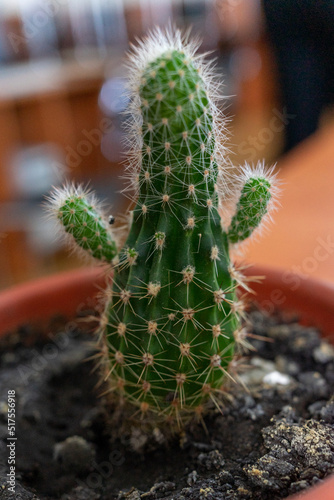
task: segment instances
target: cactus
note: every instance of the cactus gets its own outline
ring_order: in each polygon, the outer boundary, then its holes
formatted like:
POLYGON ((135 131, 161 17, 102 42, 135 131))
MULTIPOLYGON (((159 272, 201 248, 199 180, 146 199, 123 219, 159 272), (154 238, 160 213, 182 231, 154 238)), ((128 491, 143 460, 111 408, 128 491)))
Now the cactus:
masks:
POLYGON ((51 206, 66 233, 82 248, 95 258, 111 262, 114 272, 112 291, 107 290, 107 299, 100 326, 104 341, 101 357, 104 375, 114 396, 121 401, 126 401, 136 416, 139 412, 143 421, 157 423, 168 422, 181 428, 195 416, 200 417, 212 401, 217 404, 222 386, 230 376, 229 368, 239 350, 237 345, 244 340, 244 330, 241 321, 245 313, 243 302, 237 295, 237 288, 242 282, 242 274, 236 270, 230 258, 230 249, 247 239, 258 227, 267 214, 275 194, 275 176, 260 165, 253 170, 246 164, 235 184, 238 197, 234 214, 228 227, 224 229, 219 210, 219 202, 224 203, 226 169, 224 157, 224 121, 217 105, 219 90, 211 66, 203 62, 203 57, 196 55, 197 45, 188 42, 178 31, 164 33, 156 30, 133 50, 130 60, 130 103, 131 118, 128 124, 130 146, 128 171, 131 183, 135 188, 135 206, 131 213, 130 230, 124 245, 117 254, 117 245, 110 226, 89 193, 72 185, 54 192, 51 197, 51 206))

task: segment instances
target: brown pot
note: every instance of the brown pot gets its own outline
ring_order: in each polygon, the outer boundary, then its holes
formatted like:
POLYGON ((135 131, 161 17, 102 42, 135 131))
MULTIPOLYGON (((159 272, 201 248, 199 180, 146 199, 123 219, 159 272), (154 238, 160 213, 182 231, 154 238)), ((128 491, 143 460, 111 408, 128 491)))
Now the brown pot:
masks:
POLYGON ((104 287, 105 283, 105 273, 103 268, 85 268, 67 272, 60 273, 12 287, 7 290, 0 293, 0 336, 13 329, 19 325, 30 324, 41 326, 46 325, 51 317, 58 314, 70 318, 74 318, 83 309, 89 305, 91 299, 95 297, 100 289, 104 287))
MULTIPOLYGON (((88 307, 90 302, 105 285, 105 273, 102 267, 76 270, 59 274, 14 287, 0 294, 0 336, 22 324, 47 324, 49 317, 60 314, 73 319, 81 310, 88 307)), ((248 270, 248 274, 266 277, 261 283, 253 283, 252 287, 255 293, 254 299, 265 311, 272 312, 276 307, 288 313, 297 313, 302 323, 317 326, 334 344, 334 285, 310 279, 306 280, 295 290, 284 281, 284 274, 282 270, 254 266, 248 270)), ((292 500, 334 500, 334 476, 331 476, 320 485, 313 488, 306 492, 288 498, 292 500)))

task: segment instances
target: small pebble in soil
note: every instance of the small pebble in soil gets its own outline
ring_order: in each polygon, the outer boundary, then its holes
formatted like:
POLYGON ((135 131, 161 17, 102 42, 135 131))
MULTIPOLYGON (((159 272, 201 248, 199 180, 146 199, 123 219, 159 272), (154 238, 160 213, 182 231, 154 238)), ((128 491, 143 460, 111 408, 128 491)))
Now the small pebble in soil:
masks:
POLYGON ((193 470, 192 472, 188 474, 187 480, 187 484, 190 486, 194 485, 197 481, 198 477, 198 474, 196 470, 193 470))
POLYGON ((91 444, 86 441, 83 437, 77 436, 72 436, 59 443, 56 443, 54 447, 54 452, 53 456, 55 461, 59 464, 66 474, 71 471, 75 473, 81 474, 89 470, 90 465, 95 456, 95 452, 91 444))
POLYGON ((329 362, 333 360, 334 358, 334 347, 329 344, 325 342, 321 342, 321 344, 313 350, 313 357, 316 362, 324 364, 329 362))
POLYGON ((263 383, 266 384, 273 386, 280 385, 288 385, 292 383, 292 381, 291 377, 276 370, 275 370, 263 376, 263 383))

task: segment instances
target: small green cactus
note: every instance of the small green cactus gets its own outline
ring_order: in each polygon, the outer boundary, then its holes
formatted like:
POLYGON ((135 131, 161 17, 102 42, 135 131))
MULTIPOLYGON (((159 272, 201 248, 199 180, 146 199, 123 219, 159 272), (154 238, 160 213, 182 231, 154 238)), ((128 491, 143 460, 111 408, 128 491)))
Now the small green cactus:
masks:
POLYGON ((274 176, 260 165, 253 170, 248 166, 243 168, 236 185, 238 196, 235 213, 228 228, 224 230, 219 210, 219 202, 224 203, 226 170, 224 160, 224 121, 216 104, 219 90, 211 69, 196 52, 197 46, 187 42, 178 31, 173 33, 156 31, 131 52, 130 65, 131 120, 128 124, 130 145, 130 163, 128 170, 131 183, 135 188, 135 206, 131 213, 130 230, 124 246, 119 252, 109 224, 100 213, 95 201, 80 188, 69 186, 52 194, 52 208, 66 233, 95 258, 111 262, 114 272, 112 293, 108 290, 106 304, 100 327, 104 339, 102 361, 105 379, 115 397, 128 402, 134 414, 141 413, 142 419, 155 425, 165 422, 181 427, 195 416, 201 416, 210 402, 217 403, 217 396, 229 374, 229 368, 245 335, 241 323, 245 308, 237 293, 237 287, 242 284, 242 274, 236 270, 230 259, 230 248, 246 240, 260 224, 272 204, 274 191, 274 176))

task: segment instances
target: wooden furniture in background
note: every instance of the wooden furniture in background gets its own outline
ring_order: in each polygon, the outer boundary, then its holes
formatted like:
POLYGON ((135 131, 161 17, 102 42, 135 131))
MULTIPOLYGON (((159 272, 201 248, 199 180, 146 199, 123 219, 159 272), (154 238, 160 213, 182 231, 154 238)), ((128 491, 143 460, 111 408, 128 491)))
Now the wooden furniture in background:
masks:
POLYGON ((27 213, 14 213, 21 210, 22 193, 17 182, 14 164, 15 156, 25 148, 43 145, 49 145, 57 149, 59 156, 53 167, 60 170, 55 177, 55 182, 61 182, 64 178, 86 183, 90 178, 92 186, 109 176, 112 168, 116 177, 119 173, 119 164, 112 164, 103 157, 97 135, 90 137, 94 130, 103 133, 108 122, 98 107, 98 96, 105 77, 105 61, 95 57, 79 62, 74 59, 60 63, 59 60, 40 62, 23 63, 16 67, 4 69, 0 76, 0 232, 4 237, 0 238, 1 262, 0 289, 12 283, 29 279, 42 271, 43 266, 29 248, 24 227, 24 217, 27 213), (22 219, 22 227, 18 227, 17 222, 22 219))
POLYGON ((282 182, 282 192, 280 198, 280 205, 277 212, 273 214, 274 224, 270 225, 270 231, 257 242, 253 242, 245 252, 245 260, 247 261, 286 269, 285 280, 294 288, 303 280, 312 277, 334 282, 334 123, 328 123, 310 138, 306 140, 278 162, 279 178, 282 182))

